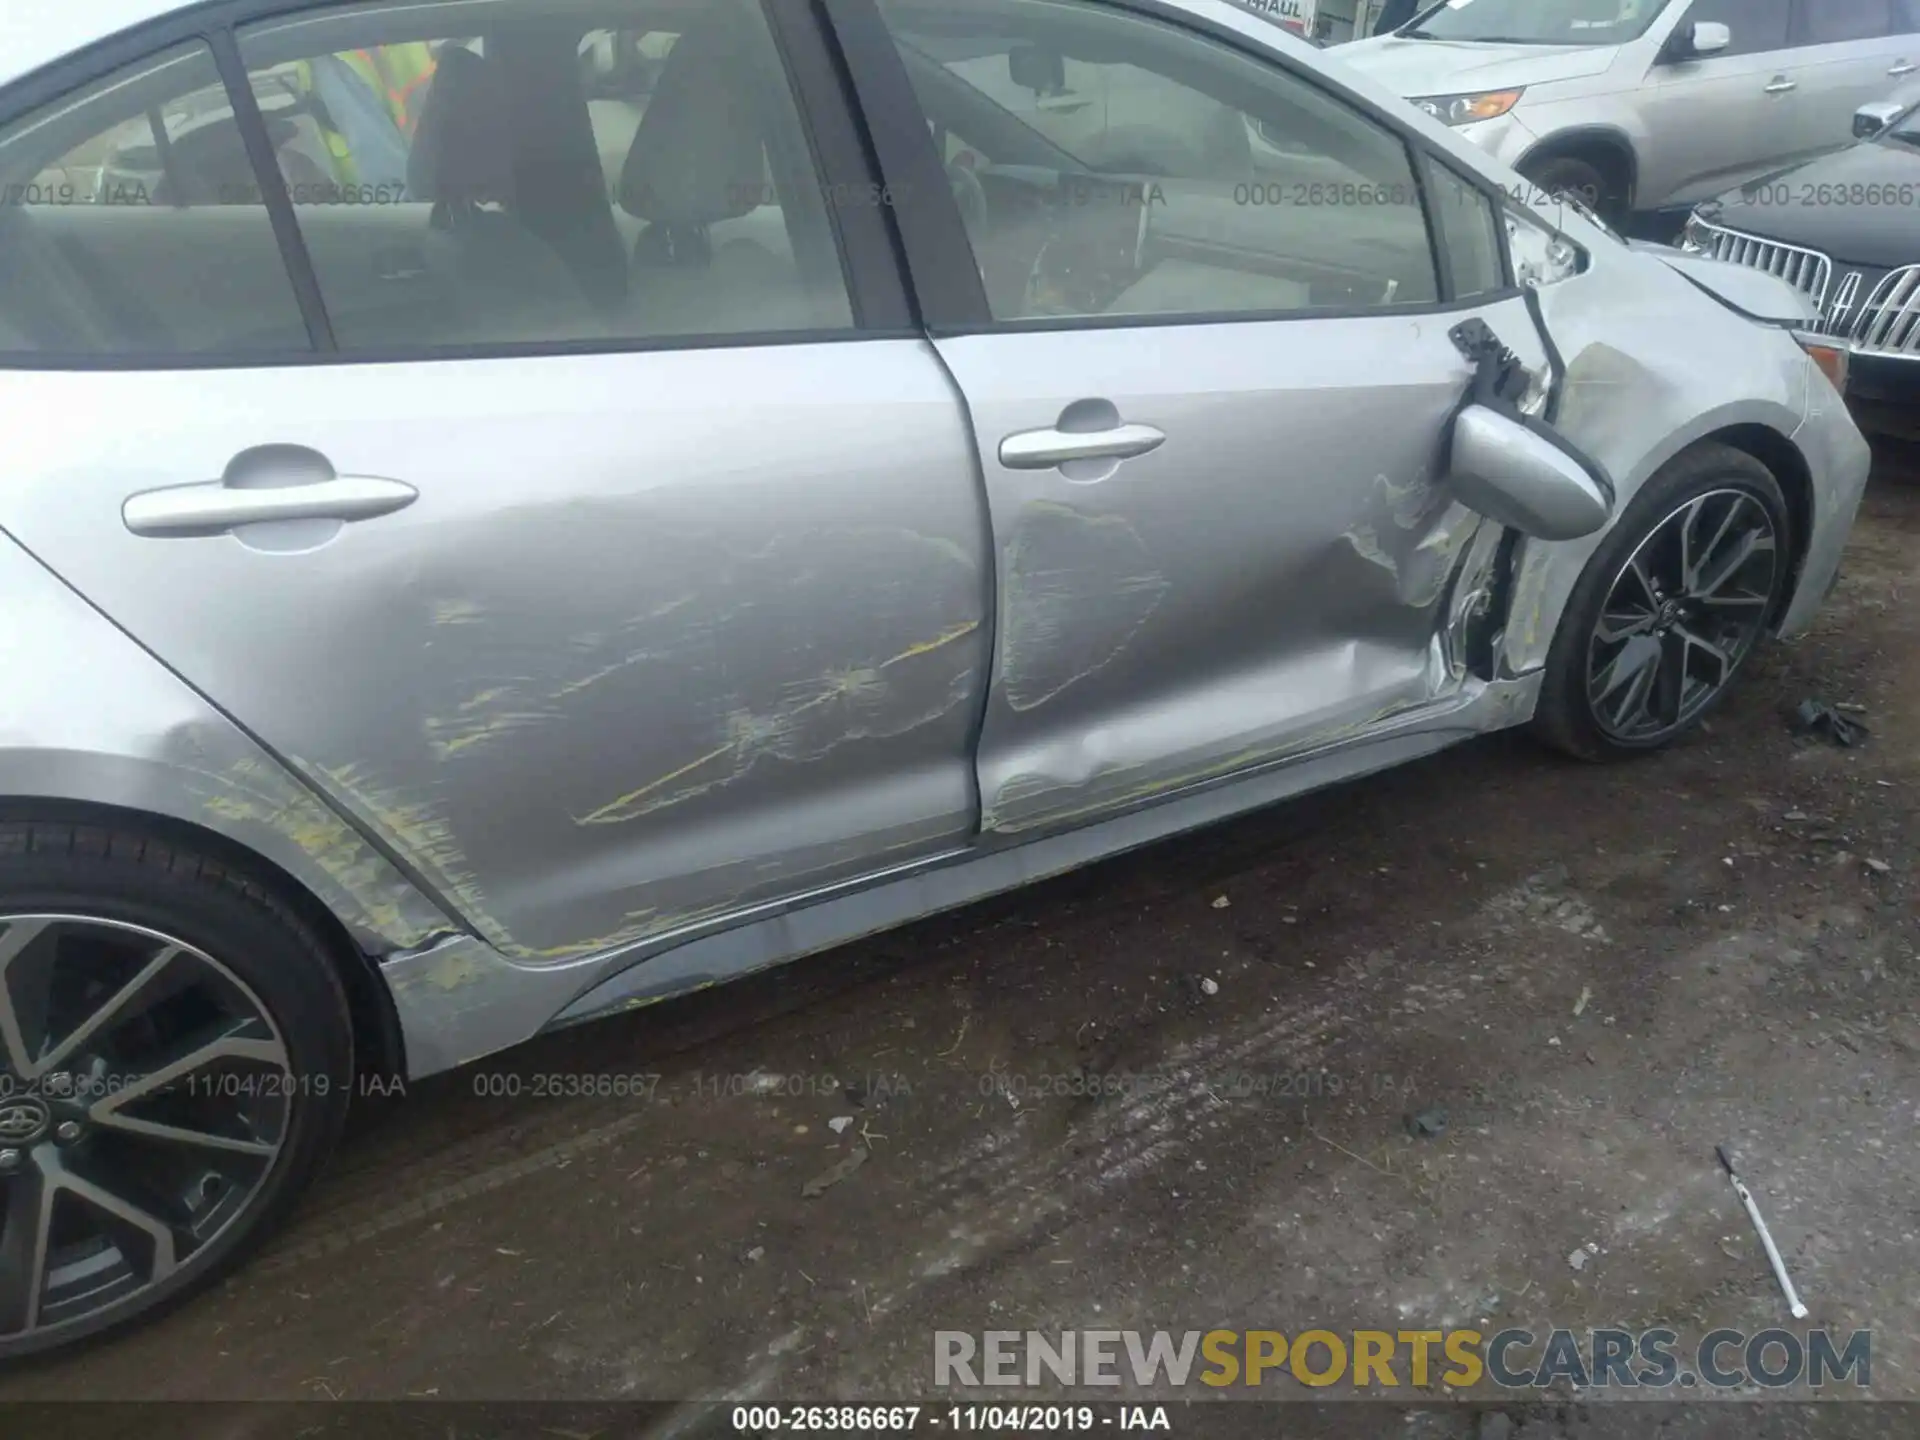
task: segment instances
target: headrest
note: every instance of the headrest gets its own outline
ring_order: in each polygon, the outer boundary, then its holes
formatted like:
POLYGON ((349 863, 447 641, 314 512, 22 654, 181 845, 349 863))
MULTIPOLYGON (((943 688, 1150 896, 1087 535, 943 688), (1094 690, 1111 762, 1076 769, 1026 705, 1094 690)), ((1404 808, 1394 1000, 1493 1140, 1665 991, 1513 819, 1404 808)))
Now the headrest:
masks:
POLYGON ((671 227, 707 225, 750 213, 760 202, 767 175, 763 133, 754 106, 758 75, 741 53, 723 11, 680 38, 667 57, 625 163, 619 187, 619 204, 630 216, 671 227))
POLYGON ((415 135, 408 167, 408 197, 445 204, 508 203, 514 199, 514 141, 510 92, 498 67, 471 50, 450 44, 441 50, 415 135))

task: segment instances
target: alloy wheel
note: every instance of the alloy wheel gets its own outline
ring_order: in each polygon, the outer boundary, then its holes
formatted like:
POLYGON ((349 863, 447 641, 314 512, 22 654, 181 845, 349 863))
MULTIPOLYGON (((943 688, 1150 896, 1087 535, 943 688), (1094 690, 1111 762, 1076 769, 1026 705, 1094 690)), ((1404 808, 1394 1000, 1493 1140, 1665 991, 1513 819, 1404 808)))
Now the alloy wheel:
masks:
POLYGON ((298 1091, 282 1036, 256 995, 227 968, 189 944, 152 930, 116 921, 63 914, 0 916, 0 1354, 40 1348, 58 1333, 99 1329, 156 1299, 156 1288, 177 1289, 214 1259, 220 1238, 253 1209, 277 1167, 298 1091))
POLYGON ((1770 510, 1748 491, 1723 487, 1690 499, 1652 527, 1614 578, 1588 644, 1588 699, 1594 721, 1614 741, 1640 746, 1654 746, 1685 727, 1714 701, 1762 634, 1777 587, 1781 561, 1778 532, 1770 510))

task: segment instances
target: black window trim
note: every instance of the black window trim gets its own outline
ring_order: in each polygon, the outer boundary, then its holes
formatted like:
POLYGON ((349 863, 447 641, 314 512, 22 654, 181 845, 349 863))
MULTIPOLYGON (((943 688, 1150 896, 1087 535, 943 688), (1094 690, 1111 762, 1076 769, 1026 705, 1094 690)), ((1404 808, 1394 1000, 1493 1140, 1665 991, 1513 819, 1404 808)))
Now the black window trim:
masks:
MULTIPOLYGON (((242 137, 309 340, 307 349, 146 353, 135 351, 0 351, 0 372, 239 370, 339 364, 364 365, 650 353, 921 339, 896 237, 877 207, 827 207, 854 318, 851 328, 454 344, 339 350, 291 199, 284 192, 267 131, 240 54, 237 29, 247 25, 380 0, 202 0, 85 46, 0 88, 0 130, 165 50, 197 43, 210 51, 242 137)), ((752 0, 760 6, 789 79, 824 195, 867 192, 885 181, 850 107, 851 96, 816 0, 752 0)))
POLYGON ((1467 302, 1508 297, 1516 290, 1508 224, 1509 197, 1503 192, 1492 194, 1457 165, 1434 151, 1428 150, 1419 154, 1418 167, 1429 208, 1429 220, 1444 270, 1444 295, 1467 302), (1493 290, 1466 297, 1454 297, 1455 278, 1451 252, 1435 201, 1434 180, 1436 175, 1444 176, 1488 205, 1494 223, 1496 251, 1502 284, 1493 290))
POLYGON ((1292 57, 1258 49, 1239 33, 1159 0, 1103 0, 1103 8, 1129 12, 1200 34, 1311 88, 1386 132, 1407 150, 1421 200, 1439 285, 1437 301, 1360 307, 994 320, 959 214, 918 103, 875 0, 818 0, 830 21, 858 93, 861 113, 893 195, 908 264, 928 333, 935 337, 1096 329, 1123 329, 1454 314, 1518 297, 1504 217, 1508 194, 1494 181, 1467 171, 1425 136, 1365 98, 1346 91, 1292 57), (1506 288, 1461 301, 1451 297, 1451 281, 1426 187, 1425 166, 1444 163, 1493 205, 1498 216, 1506 288))
POLYGON ((1879 33, 1845 39, 1817 39, 1812 36, 1809 23, 1809 13, 1820 0, 1790 0, 1787 45, 1788 50, 1822 48, 1833 45, 1850 45, 1868 43, 1879 40, 1896 40, 1912 33, 1901 29, 1902 22, 1898 0, 1885 0, 1888 19, 1887 28, 1879 33))

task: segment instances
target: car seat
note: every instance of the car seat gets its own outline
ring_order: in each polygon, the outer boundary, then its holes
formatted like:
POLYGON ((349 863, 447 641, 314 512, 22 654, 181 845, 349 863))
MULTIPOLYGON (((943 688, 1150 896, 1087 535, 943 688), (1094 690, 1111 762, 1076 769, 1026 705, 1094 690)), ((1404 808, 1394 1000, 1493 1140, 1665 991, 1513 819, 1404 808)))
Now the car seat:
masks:
POLYGON ((631 323, 643 334, 725 333, 806 325, 807 314, 781 315, 780 311, 807 305, 794 259, 752 239, 715 240, 714 227, 746 216, 772 197, 763 122, 756 100, 765 83, 748 58, 739 52, 724 10, 682 36, 667 58, 622 170, 618 199, 625 213, 646 223, 634 248, 630 302, 631 323))
POLYGON ((452 44, 440 52, 433 82, 421 113, 409 162, 408 195, 432 203, 425 249, 429 267, 451 292, 457 333, 449 338, 477 341, 545 340, 605 336, 608 328, 557 251, 534 232, 516 212, 515 162, 517 141, 510 85, 498 62, 452 44))

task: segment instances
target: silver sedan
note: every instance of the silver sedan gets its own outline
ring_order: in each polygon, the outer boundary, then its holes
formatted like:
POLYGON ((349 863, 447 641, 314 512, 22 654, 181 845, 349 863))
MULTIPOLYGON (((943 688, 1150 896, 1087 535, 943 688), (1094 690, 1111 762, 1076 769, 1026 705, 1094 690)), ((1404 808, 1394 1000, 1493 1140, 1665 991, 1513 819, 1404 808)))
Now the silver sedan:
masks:
POLYGON ((98 0, 0 13, 0 640, 10 657, 0 723, 0 1357, 46 1349, 127 1322, 234 1264, 288 1209, 323 1161, 357 1092, 466 1064, 541 1032, 692 990, 1511 725, 1593 761, 1640 756, 1693 731, 1765 640, 1805 627, 1832 583, 1869 464, 1798 294, 1764 275, 1624 243, 1579 211, 1542 207, 1501 163, 1340 62, 1223 0, 825 0, 456 0, 327 6, 277 0, 98 0))

